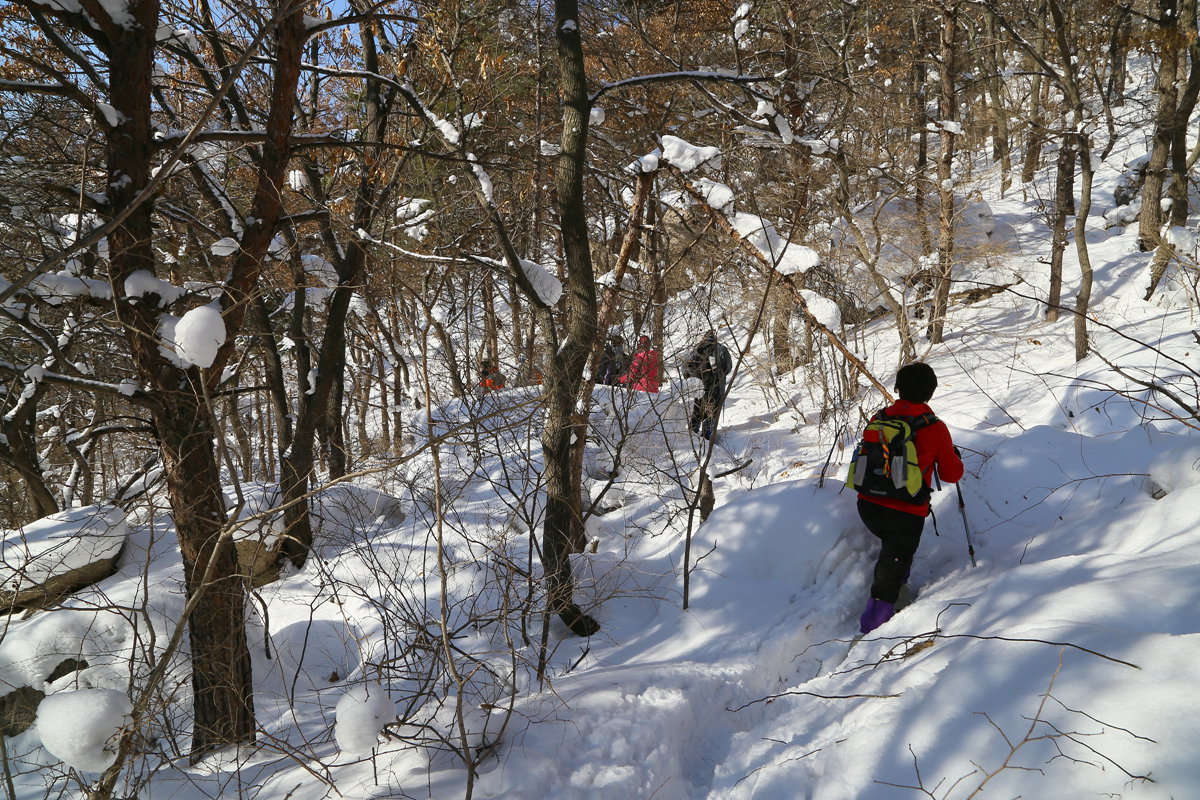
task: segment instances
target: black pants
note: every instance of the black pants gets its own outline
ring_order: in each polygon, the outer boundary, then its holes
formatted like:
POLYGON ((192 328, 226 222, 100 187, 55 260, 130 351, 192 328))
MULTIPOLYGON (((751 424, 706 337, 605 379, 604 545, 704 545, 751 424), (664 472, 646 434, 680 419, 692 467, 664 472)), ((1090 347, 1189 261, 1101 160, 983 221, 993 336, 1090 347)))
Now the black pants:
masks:
POLYGON ((889 508, 859 498, 857 507, 861 519, 871 533, 881 540, 881 547, 875 569, 871 592, 873 598, 895 604, 901 587, 907 579, 914 557, 919 545, 925 517, 889 508))
POLYGON ((692 431, 709 437, 714 431, 716 418, 722 404, 722 391, 719 384, 715 385, 706 383, 703 396, 695 401, 690 419, 690 427, 692 431))

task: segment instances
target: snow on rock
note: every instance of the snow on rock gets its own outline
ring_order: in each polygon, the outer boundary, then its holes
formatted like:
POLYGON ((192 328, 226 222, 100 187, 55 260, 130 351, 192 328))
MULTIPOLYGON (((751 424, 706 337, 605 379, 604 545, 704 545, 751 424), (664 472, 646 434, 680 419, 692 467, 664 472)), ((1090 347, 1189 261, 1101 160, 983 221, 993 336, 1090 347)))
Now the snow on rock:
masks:
POLYGON ((44 748, 67 765, 84 772, 102 772, 115 761, 116 735, 134 709, 131 702, 123 692, 109 689, 84 689, 50 695, 41 702, 38 712, 36 726, 44 748))
POLYGON ((89 585, 111 574, 127 536, 126 516, 120 508, 108 505, 93 505, 60 512, 32 522, 20 529, 4 532, 0 547, 0 608, 35 606, 79 587, 89 585))
POLYGON ((376 524, 395 528, 407 518, 401 499, 371 488, 344 483, 332 486, 315 495, 312 506, 316 533, 330 541, 350 541, 364 530, 376 524))
POLYGON ((664 134, 661 138, 661 152, 664 160, 686 173, 706 163, 716 161, 720 156, 720 149, 714 146, 704 147, 693 145, 678 137, 664 134))
POLYGON ((374 747, 384 726, 398 716, 395 703, 389 699, 383 688, 374 682, 351 687, 339 700, 335 710, 335 725, 334 736, 340 750, 345 753, 359 755, 369 754, 374 747))
POLYGON ((1165 236, 1166 241, 1174 246, 1179 250, 1187 252, 1195 250, 1197 246, 1197 237, 1196 233, 1182 226, 1175 226, 1168 229, 1165 236))
POLYGON ((561 282, 547 271, 542 265, 528 259, 520 259, 520 265, 525 275, 533 287, 542 303, 547 306, 551 306, 558 302, 562 295, 563 289, 561 282))
POLYGON ((258 587, 271 583, 279 578, 278 552, 286 529, 282 513, 279 509, 281 496, 278 485, 269 483, 254 482, 241 484, 236 491, 226 488, 225 495, 227 512, 232 528, 232 535, 239 563, 247 574, 253 586, 258 587))
POLYGON ((188 311, 176 322, 174 333, 174 348, 179 357, 190 364, 203 368, 211 367, 220 347, 226 339, 226 331, 218 303, 214 302, 188 311))

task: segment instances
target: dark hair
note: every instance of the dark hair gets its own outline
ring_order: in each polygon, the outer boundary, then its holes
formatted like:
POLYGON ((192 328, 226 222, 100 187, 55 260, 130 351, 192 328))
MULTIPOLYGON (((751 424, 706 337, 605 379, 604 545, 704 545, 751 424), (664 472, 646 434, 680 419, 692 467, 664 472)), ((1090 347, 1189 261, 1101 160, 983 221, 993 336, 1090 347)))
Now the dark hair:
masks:
POLYGON ((901 399, 916 403, 927 403, 934 393, 938 384, 937 378, 932 368, 921 361, 903 366, 896 374, 895 388, 901 399))

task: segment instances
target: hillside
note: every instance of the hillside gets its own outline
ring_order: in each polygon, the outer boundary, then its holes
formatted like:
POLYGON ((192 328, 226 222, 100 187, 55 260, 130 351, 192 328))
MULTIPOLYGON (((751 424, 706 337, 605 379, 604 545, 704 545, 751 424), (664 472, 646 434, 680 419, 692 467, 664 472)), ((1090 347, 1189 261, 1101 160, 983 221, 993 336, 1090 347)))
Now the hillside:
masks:
MULTIPOLYGON (((261 800, 398 797, 745 798, 880 800, 894 797, 1189 798, 1200 778, 1192 744, 1200 731, 1200 636, 1197 629, 1200 477, 1196 420, 1155 385, 1196 401, 1196 297, 1189 277, 1142 301, 1149 254, 1137 252, 1134 228, 1102 226, 1109 203, 1089 220, 1089 247, 1096 276, 1090 325, 1094 355, 1075 362, 1071 314, 1051 323, 1043 319, 1045 229, 1034 186, 1001 194, 984 180, 978 190, 991 214, 996 255, 956 277, 956 290, 1005 282, 1010 289, 951 309, 944 343, 920 349, 941 379, 932 404, 966 454, 961 509, 953 486, 938 492, 911 580, 917 599, 882 628, 855 642, 875 548, 840 481, 861 417, 882 403, 864 384, 855 408, 825 409, 806 369, 774 379, 760 371, 755 342, 738 372, 711 455, 686 430, 693 388, 674 376, 658 396, 600 389, 593 420, 599 440, 623 442, 619 470, 600 441, 587 450, 588 487, 601 511, 587 522, 592 552, 573 556, 579 602, 601 622, 601 632, 585 640, 550 622, 543 680, 538 679, 540 614, 515 612, 508 603, 524 595, 537 502, 528 500, 539 460, 534 388, 450 402, 433 412, 436 447, 366 472, 317 496, 317 547, 306 565, 258 591, 249 623, 261 741, 189 765, 164 742, 149 741, 128 767, 128 781, 145 798, 255 797, 261 800), (698 464, 708 460, 718 507, 702 526, 687 505, 698 464), (690 533, 687 609, 681 573, 690 533), (979 565, 970 565, 966 523, 979 565), (459 755, 477 759, 470 776, 459 755)), ((89 667, 39 687, 50 693, 82 689, 123 690, 161 646, 182 611, 181 568, 168 516, 136 519, 117 574, 56 610, 9 618, 0 665, 13 686, 57 656, 81 657, 89 667)), ((20 799, 78 793, 97 773, 73 772, 42 747, 42 737, 82 734, 121 709, 80 716, 68 708, 7 742, 9 784, 20 799)), ((888 381, 899 359, 893 324, 885 316, 847 334, 874 373, 888 381)), ((158 726, 183 725, 184 662, 178 662, 149 706, 158 726)), ((1109 197, 1134 153, 1114 151, 1098 175, 1097 197, 1109 197)), ((674 328, 672 353, 685 351, 692 334, 685 321, 674 328)), ((1067 298, 1077 271, 1067 250, 1067 298)), ((104 738, 78 745, 92 757, 104 738)))

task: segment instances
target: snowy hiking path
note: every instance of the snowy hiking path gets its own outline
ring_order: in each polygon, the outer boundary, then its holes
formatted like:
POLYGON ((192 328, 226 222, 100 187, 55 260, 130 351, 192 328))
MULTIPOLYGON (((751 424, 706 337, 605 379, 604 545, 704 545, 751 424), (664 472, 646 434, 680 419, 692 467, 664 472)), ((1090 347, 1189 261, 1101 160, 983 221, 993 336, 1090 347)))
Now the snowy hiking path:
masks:
MULTIPOLYGON (((952 409, 956 399, 979 384, 948 375, 944 402, 956 441, 964 445, 968 471, 961 485, 980 566, 971 568, 956 493, 950 484, 934 495, 938 531, 928 522, 911 579, 920 596, 884 627, 855 642, 858 615, 867 595, 877 544, 858 519, 853 496, 842 490, 840 455, 835 453, 821 489, 816 476, 828 455, 828 444, 801 443, 802 435, 776 426, 750 432, 734 412, 722 427, 709 468, 712 474, 755 457, 753 467, 717 482, 718 507, 694 536, 691 605, 685 612, 666 586, 679 566, 680 545, 637 550, 642 568, 663 576, 659 601, 608 601, 600 612, 608 626, 576 673, 558 678, 554 688, 573 721, 531 725, 521 734, 522 766, 502 764, 482 777, 479 796, 502 798, 528 780, 507 772, 545 757, 543 781, 560 797, 751 798, 859 800, 896 797, 895 785, 914 785, 920 775, 971 783, 978 762, 991 769, 1003 761, 1003 731, 1017 740, 1053 680, 1075 708, 1119 712, 1107 720, 1120 727, 1122 704, 1095 698, 1091 687, 1113 687, 1153 705, 1155 686, 1182 684, 1161 654, 1162 640, 1133 633, 1138 622, 1121 623, 1114 610, 1143 606, 1155 590, 1137 585, 1171 569, 1157 530, 1135 523, 1143 514, 1167 512, 1170 506, 1150 503, 1142 484, 1150 453, 1181 440, 1133 425, 1121 434, 1093 438, 1085 433, 1093 418, 1073 418, 1049 397, 1041 410, 1004 420, 1015 427, 999 433, 991 414, 952 409), (1109 569, 1125 561, 1079 551, 1115 551, 1149 556, 1126 586, 1109 569), (1066 641, 1143 666, 1144 674, 1084 652, 1037 642, 1066 641), (580 752, 568 782, 561 777, 563 750, 580 752), (1073 516, 1106 513, 1106 525, 1071 524, 1073 516), (1114 603, 1089 608, 1098 580, 1114 603), (1065 419, 1062 425, 1039 425, 1042 414, 1065 419), (1024 609, 1012 600, 1031 596, 1039 602, 1024 609), (868 774, 858 768, 865 758, 880 766, 868 774), (1149 535, 1123 536, 1123 523, 1149 535), (895 730, 893 741, 880 740, 880 730, 895 730), (797 481, 770 483, 789 472, 797 481), (648 606, 631 614, 630 603, 648 606), (945 708, 961 708, 947 720, 945 708)), ((1117 758, 1144 764, 1151 744, 1102 726, 1117 758)), ((1187 632, 1170 614, 1157 628, 1169 635, 1187 632)), ((1186 567, 1176 564, 1167 581, 1185 580, 1186 567)), ((1027 384, 1006 389, 1015 398, 1030 392, 1027 384)), ((1023 789, 1037 797, 1036 780, 1023 789)))
MULTIPOLYGON (((831 662, 843 658, 851 645, 849 625, 855 624, 868 542, 853 528, 858 521, 834 510, 835 525, 807 526, 806 535, 795 535, 796 520, 774 514, 778 497, 803 498, 802 503, 841 506, 834 481, 817 490, 815 480, 767 486, 717 509, 697 534, 693 547, 700 552, 716 546, 693 575, 690 609, 663 603, 640 631, 612 631, 608 634, 623 641, 607 651, 599 641, 581 671, 556 680, 554 691, 571 709, 574 720, 587 720, 586 730, 567 725, 548 751, 579 746, 595 754, 597 764, 625 763, 620 770, 583 770, 573 775, 564 797, 594 797, 601 791, 632 797, 701 798, 726 796, 728 776, 719 774, 737 740, 771 723, 778 705, 765 699, 781 692, 801 690, 831 662), (674 776, 656 785, 655 776, 674 776)), ((487 775, 481 785, 489 797, 505 795, 491 780, 501 775, 487 775)), ((543 732, 546 722, 525 731, 550 745, 553 735, 543 732)))

